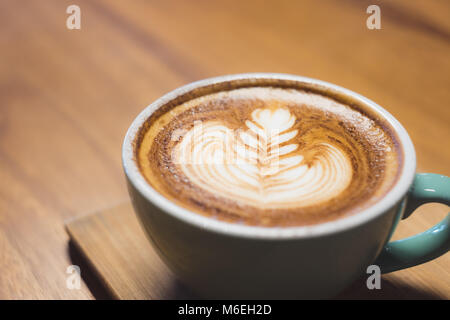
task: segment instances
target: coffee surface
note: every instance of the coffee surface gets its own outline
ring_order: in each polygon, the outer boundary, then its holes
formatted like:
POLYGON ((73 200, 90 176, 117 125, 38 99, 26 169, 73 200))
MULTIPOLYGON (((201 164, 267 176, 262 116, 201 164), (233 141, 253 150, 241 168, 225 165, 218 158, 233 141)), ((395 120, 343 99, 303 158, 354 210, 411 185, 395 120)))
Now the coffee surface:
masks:
POLYGON ((324 95, 293 89, 269 87, 252 87, 219 92, 193 99, 171 108, 163 113, 156 113, 148 119, 136 143, 136 156, 140 170, 150 185, 161 194, 177 204, 194 212, 213 218, 230 222, 270 227, 310 225, 330 221, 355 213, 379 200, 392 187, 398 173, 401 160, 396 140, 389 130, 378 121, 369 117, 363 110, 341 103, 324 95))

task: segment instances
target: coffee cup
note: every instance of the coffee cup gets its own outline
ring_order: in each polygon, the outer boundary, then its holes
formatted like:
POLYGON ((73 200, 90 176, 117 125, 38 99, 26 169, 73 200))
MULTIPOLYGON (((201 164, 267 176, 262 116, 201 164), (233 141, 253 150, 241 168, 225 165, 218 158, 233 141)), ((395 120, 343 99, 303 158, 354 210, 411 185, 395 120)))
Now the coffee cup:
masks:
POLYGON ((263 73, 254 73, 224 76, 198 81, 179 88, 158 99, 143 110, 132 123, 125 137, 122 152, 122 159, 129 192, 134 209, 149 240, 161 258, 181 282, 204 298, 305 298, 309 299, 333 297, 365 273, 369 265, 377 265, 383 274, 421 264, 448 252, 450 245, 450 216, 423 233, 405 239, 389 242, 398 223, 409 216, 418 206, 429 202, 450 203, 450 178, 441 175, 428 173, 416 173, 416 158, 413 143, 403 126, 387 111, 372 101, 347 89, 322 81, 294 75, 263 73), (137 162, 136 149, 143 130, 150 117, 169 104, 173 105, 214 92, 244 87, 256 87, 261 85, 292 86, 309 91, 325 93, 342 101, 348 101, 362 106, 386 122, 397 138, 402 161, 393 186, 378 200, 354 214, 334 220, 316 224, 297 226, 259 226, 228 222, 199 214, 166 197, 152 186, 142 173, 137 162))

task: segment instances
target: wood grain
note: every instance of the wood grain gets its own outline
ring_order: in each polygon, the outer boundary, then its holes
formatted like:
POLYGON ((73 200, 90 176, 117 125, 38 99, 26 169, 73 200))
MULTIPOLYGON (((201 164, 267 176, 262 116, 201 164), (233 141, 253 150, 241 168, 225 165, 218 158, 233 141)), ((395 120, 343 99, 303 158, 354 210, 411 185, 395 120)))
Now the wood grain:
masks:
MULTIPOLYGON (((376 1, 382 11, 382 30, 368 30, 365 26, 369 1, 346 0, 300 1, 210 1, 78 0, 82 15, 81 30, 68 30, 65 25, 69 0, 0 1, 0 267, 0 298, 89 299, 94 297, 84 282, 80 291, 66 288, 66 267, 72 263, 63 221, 126 201, 127 196, 120 160, 121 142, 128 126, 141 109, 161 95, 183 84, 210 76, 247 72, 282 72, 308 76, 335 83, 363 94, 386 108, 406 127, 416 147, 419 171, 450 175, 450 107, 448 84, 450 79, 449 2, 436 0, 424 1, 376 1)), ((401 225, 406 233, 413 234, 428 228, 448 212, 447 206, 427 205, 401 225)), ((433 291, 434 287, 428 279, 441 278, 448 283, 450 259, 446 256, 415 270, 422 275, 422 285, 433 291)), ((448 297, 448 290, 440 288, 436 295, 448 297)))
MULTIPOLYGON (((185 299, 198 298, 182 285, 168 269, 160 259, 150 244, 137 220, 130 203, 126 203, 71 221, 65 226, 75 245, 82 253, 99 276, 104 285, 113 297, 117 299, 185 299)), ((359 279, 335 299, 446 299, 450 298, 448 290, 450 286, 450 278, 447 270, 433 270, 433 265, 441 265, 446 257, 442 257, 433 262, 382 276, 380 290, 368 290, 366 286, 366 278, 359 279)), ((401 230, 396 235, 404 237, 405 231, 401 230)))

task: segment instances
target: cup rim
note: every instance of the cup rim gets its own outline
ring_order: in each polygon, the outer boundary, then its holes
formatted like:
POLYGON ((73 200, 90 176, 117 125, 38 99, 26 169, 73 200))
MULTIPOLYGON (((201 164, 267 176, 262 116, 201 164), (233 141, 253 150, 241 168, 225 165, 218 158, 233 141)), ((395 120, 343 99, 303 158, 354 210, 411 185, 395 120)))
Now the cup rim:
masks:
POLYGON ((230 236, 260 239, 288 239, 317 237, 331 234, 354 228, 377 218, 390 209, 403 198, 412 183, 416 168, 416 153, 412 142, 405 128, 386 110, 374 102, 359 94, 334 84, 311 78, 295 75, 275 73, 244 73, 210 78, 190 83, 174 90, 159 98, 149 105, 134 119, 125 136, 122 148, 122 162, 126 177, 132 185, 141 195, 166 214, 170 215, 176 219, 201 229, 230 236), (191 211, 176 204, 158 193, 146 180, 140 171, 135 159, 134 144, 135 138, 141 127, 154 111, 176 98, 197 88, 238 80, 284 80, 298 82, 332 90, 359 102, 370 108, 380 115, 394 130, 399 140, 403 154, 403 163, 398 177, 393 187, 377 202, 361 211, 348 216, 324 223, 304 226, 280 227, 268 227, 244 225, 217 220, 191 211))

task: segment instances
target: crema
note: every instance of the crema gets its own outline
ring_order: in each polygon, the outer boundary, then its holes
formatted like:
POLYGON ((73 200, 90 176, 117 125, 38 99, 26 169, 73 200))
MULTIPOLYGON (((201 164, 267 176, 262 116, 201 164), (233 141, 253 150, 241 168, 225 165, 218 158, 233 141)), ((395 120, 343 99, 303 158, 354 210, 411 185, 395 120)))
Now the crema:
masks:
POLYGON ((165 112, 153 114, 142 128, 136 143, 136 158, 141 172, 151 186, 161 194, 175 203, 196 213, 224 221, 269 227, 310 225, 329 221, 353 214, 372 204, 385 194, 394 183, 401 160, 395 138, 386 127, 360 109, 321 94, 294 88, 260 87, 245 87, 207 94, 170 107, 165 112))

